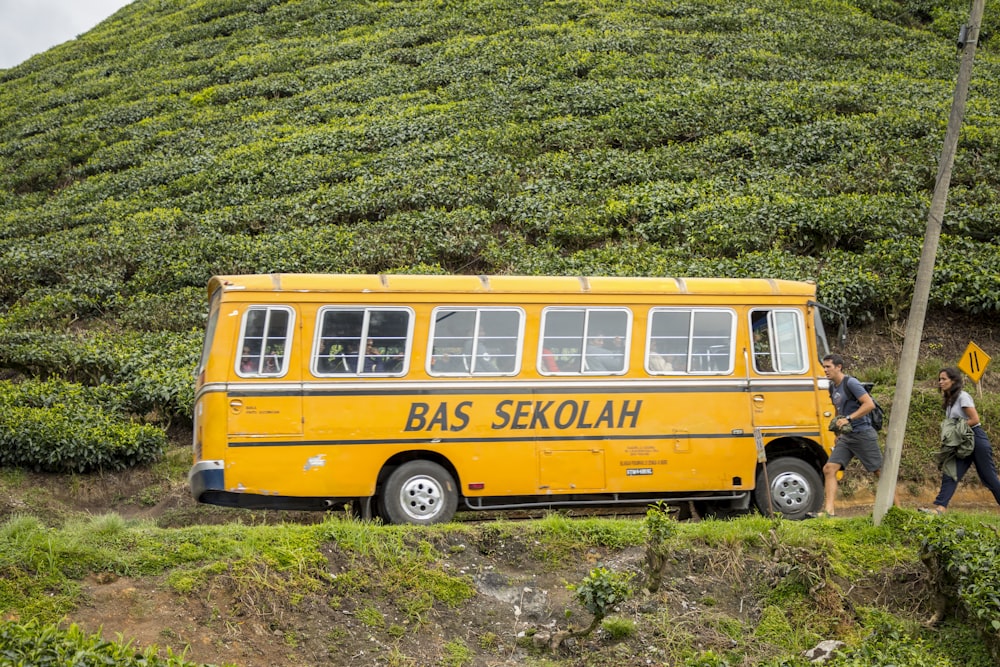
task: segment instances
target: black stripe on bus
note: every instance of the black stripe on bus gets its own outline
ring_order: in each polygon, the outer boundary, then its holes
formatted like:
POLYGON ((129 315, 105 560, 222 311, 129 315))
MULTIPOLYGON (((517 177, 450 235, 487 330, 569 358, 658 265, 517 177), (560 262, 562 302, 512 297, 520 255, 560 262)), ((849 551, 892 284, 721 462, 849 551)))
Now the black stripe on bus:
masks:
MULTIPOLYGON (((278 441, 230 441, 228 447, 301 446, 344 446, 367 445, 397 445, 432 446, 446 444, 471 443, 477 444, 492 443, 532 442, 536 443, 573 441, 578 442, 590 441, 595 442, 612 441, 696 439, 753 438, 753 433, 733 434, 729 433, 719 434, 658 434, 646 435, 568 436, 523 437, 439 438, 422 439, 400 438, 342 440, 278 441)), ((803 431, 798 432, 764 433, 764 437, 778 436, 791 437, 819 437, 819 431, 803 431)))

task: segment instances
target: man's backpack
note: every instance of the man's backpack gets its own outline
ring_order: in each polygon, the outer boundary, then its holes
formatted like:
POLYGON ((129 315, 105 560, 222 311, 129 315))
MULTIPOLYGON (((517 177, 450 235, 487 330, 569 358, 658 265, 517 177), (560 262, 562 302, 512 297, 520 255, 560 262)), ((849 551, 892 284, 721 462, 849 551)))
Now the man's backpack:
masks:
MULTIPOLYGON (((875 407, 867 416, 868 416, 873 427, 877 432, 883 429, 885 415, 884 410, 871 393, 874 383, 870 382, 861 382, 862 386, 871 397, 875 407)), ((849 385, 845 378, 843 385, 847 391, 857 403, 858 399, 849 389, 849 385)), ((833 386, 831 384, 830 389, 832 395, 833 386)))
MULTIPOLYGON (((883 430, 884 420, 885 415, 882 407, 875 399, 871 392, 874 386, 873 382, 862 382, 862 385, 871 397, 875 407, 872 411, 868 413, 873 428, 877 431, 883 430)), ((849 387, 845 380, 845 388, 849 387)), ((858 399, 855 395, 853 400, 857 401, 858 399)))

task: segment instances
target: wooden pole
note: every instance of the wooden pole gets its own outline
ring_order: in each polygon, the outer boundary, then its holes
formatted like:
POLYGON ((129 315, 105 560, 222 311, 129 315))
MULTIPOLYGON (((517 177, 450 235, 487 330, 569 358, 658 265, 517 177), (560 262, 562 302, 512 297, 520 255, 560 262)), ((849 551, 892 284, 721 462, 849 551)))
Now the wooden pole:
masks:
POLYGON ((872 522, 877 526, 892 504, 898 477, 898 471, 925 318, 933 275, 933 270, 941 233, 942 223, 974 59, 985 4, 985 0, 972 0, 969 23, 937 175, 935 187, 926 225, 925 238, 906 327, 887 434, 885 457, 876 495, 872 522))

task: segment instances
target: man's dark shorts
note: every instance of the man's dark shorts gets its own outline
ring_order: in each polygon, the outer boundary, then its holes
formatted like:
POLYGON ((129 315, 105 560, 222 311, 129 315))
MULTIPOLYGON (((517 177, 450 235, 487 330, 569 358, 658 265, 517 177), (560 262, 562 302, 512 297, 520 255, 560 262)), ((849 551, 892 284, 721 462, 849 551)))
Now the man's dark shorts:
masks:
POLYGON ((877 432, 872 428, 867 428, 839 435, 836 442, 828 463, 840 464, 842 468, 846 469, 852 458, 857 457, 868 472, 874 472, 881 469, 883 461, 882 453, 879 447, 877 432))

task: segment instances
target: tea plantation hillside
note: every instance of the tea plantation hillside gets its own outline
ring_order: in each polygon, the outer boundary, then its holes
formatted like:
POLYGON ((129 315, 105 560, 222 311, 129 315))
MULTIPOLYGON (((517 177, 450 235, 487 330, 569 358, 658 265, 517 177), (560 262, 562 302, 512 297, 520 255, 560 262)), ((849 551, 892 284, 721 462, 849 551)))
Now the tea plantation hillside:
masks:
MULTIPOLYGON (((959 62, 955 39, 969 9, 966 0, 516 0, 137 0, 86 34, 0 73, 0 411, 0 464, 56 471, 124 468, 160 457, 168 425, 187 425, 205 308, 204 284, 212 274, 251 272, 402 272, 756 276, 816 280, 822 300, 860 322, 905 314, 959 62)), ((1000 309, 1000 63, 994 39, 996 14, 992 7, 983 26, 932 296, 934 308, 991 320, 1000 309)))

